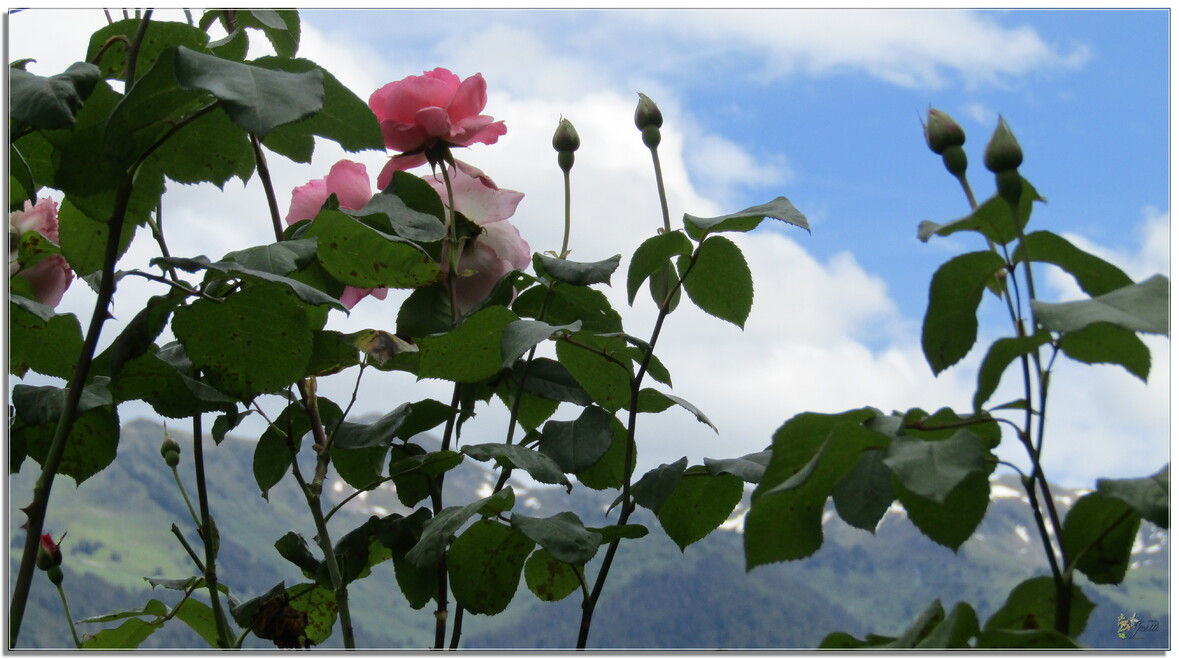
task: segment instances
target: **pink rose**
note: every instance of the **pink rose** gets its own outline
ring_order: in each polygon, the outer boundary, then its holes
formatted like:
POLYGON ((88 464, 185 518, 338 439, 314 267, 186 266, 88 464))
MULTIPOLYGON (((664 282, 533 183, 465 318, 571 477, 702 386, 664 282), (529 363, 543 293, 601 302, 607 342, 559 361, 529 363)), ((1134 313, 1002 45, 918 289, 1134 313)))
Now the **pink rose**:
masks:
MULTIPOLYGON (((512 216, 524 195, 517 191, 501 189, 480 170, 466 163, 456 160, 456 168, 451 176, 456 210, 484 229, 482 235, 466 245, 457 267, 460 276, 456 290, 456 300, 460 313, 465 313, 487 297, 496 283, 511 270, 527 268, 531 258, 531 250, 518 231, 507 219, 512 216)), ((441 174, 426 177, 427 182, 437 191, 446 205, 447 201, 446 189, 441 174)), ((447 272, 447 255, 443 253, 442 268, 447 272)))
MULTIPOLYGON (((16 260, 14 254, 10 254, 9 270, 11 276, 19 276, 28 279, 33 287, 36 298, 42 304, 53 307, 57 306, 71 283, 74 275, 68 263, 63 256, 55 254, 44 258, 29 266, 22 267, 16 260)), ((27 232, 37 232, 56 244, 59 240, 57 213, 58 204, 50 198, 41 198, 34 204, 28 200, 24 202, 24 210, 10 212, 10 233, 15 241, 19 241, 19 236, 27 232)))
POLYGON ((380 123, 386 146, 403 154, 391 160, 378 177, 378 186, 384 190, 394 171, 403 171, 427 162, 424 150, 437 144, 465 147, 475 143, 493 144, 507 131, 504 123, 482 113, 487 101, 486 83, 480 73, 461 81, 453 72, 443 68, 437 68, 420 76, 408 76, 402 80, 385 85, 370 96, 369 105, 380 123))
MULTIPOLYGON (((373 196, 365 165, 342 159, 334 165, 325 178, 314 180, 293 190, 290 208, 286 217, 286 223, 293 224, 302 220, 313 220, 331 194, 336 194, 341 208, 356 210, 363 208, 373 196)), ((340 299, 346 308, 351 309, 364 297, 371 295, 379 299, 385 299, 387 292, 386 288, 368 289, 346 286, 340 299)))

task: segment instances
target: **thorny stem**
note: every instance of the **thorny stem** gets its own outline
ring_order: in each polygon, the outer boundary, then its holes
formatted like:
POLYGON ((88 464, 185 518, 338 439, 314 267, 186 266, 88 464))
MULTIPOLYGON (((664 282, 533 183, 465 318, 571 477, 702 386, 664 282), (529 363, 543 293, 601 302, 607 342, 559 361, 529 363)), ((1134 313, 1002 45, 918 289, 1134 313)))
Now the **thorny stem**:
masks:
MULTIPOLYGON (((54 479, 61 462, 69 434, 74 422, 81 396, 115 289, 114 269, 126 214, 133 186, 132 175, 124 175, 115 193, 111 217, 107 220, 108 234, 97 297, 89 326, 78 361, 66 392, 63 408, 42 465, 42 470, 34 486, 32 503, 25 509, 28 515, 25 541, 11 602, 9 630, 9 647, 15 649, 29 595, 38 547, 43 530, 54 479)), ((145 14, 128 51, 129 61, 135 61, 152 15, 150 11, 145 14)), ((125 81, 128 92, 134 85, 133 71, 129 71, 125 81)))
MULTIPOLYGON (((297 462, 297 454, 292 443, 291 445, 293 471, 306 499, 317 529, 317 534, 337 602, 337 607, 345 649, 355 649, 354 631, 351 620, 347 587, 342 580, 337 559, 322 509, 321 493, 330 460, 331 439, 326 436, 316 403, 314 379, 304 379, 297 382, 297 386, 303 406, 308 416, 317 452, 316 472, 310 485, 304 480, 297 462)), ((277 198, 264 153, 257 136, 251 133, 250 137, 259 174, 266 197, 276 241, 283 241, 282 223, 277 198)))
MULTIPOLYGON (((671 301, 685 278, 689 275, 700 254, 698 245, 685 271, 660 304, 657 318, 640 366, 631 382, 630 401, 627 426, 627 440, 623 468, 624 478, 621 496, 622 506, 617 526, 624 526, 635 508, 635 504, 630 495, 632 474, 630 469, 633 461, 636 448, 636 436, 638 401, 643 379, 647 372, 665 321, 671 310, 671 301)), ((583 612, 576 649, 585 650, 595 608, 599 600, 608 574, 622 538, 616 538, 610 543, 597 576, 593 589, 588 598, 583 599, 583 612)))

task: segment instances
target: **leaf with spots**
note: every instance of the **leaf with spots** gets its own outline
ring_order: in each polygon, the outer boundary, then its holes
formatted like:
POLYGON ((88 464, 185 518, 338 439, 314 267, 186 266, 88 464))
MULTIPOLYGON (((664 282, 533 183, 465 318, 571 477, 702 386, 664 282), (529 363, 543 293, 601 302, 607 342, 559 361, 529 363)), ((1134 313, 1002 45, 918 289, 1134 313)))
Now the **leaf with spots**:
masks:
POLYGON ((503 611, 514 597, 526 559, 535 547, 535 543, 520 531, 497 521, 488 519, 476 522, 454 541, 450 549, 447 565, 452 591, 458 604, 471 613, 494 615, 503 611))

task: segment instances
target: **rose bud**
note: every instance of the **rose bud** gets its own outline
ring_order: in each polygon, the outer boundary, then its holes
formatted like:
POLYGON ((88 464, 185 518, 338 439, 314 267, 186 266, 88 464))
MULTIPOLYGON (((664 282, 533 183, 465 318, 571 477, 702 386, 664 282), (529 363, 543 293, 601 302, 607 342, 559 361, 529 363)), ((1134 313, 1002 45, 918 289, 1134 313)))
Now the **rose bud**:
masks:
POLYGON ((642 130, 650 126, 657 128, 661 127, 663 122, 662 114, 656 104, 648 97, 645 94, 639 93, 640 99, 635 112, 635 123, 636 127, 642 130))
POLYGON ((947 114, 931 107, 928 112, 928 121, 923 124, 927 145, 935 154, 943 155, 948 148, 956 146, 961 147, 965 142, 965 133, 959 124, 947 114))
POLYGON ((997 173, 1016 169, 1021 165, 1023 157, 1021 148, 1002 117, 1000 117, 998 125, 987 145, 984 156, 984 163, 988 170, 997 173))
POLYGON ((42 534, 36 560, 36 564, 39 569, 47 571, 54 567, 61 565, 63 558, 59 544, 53 541, 50 534, 42 534))

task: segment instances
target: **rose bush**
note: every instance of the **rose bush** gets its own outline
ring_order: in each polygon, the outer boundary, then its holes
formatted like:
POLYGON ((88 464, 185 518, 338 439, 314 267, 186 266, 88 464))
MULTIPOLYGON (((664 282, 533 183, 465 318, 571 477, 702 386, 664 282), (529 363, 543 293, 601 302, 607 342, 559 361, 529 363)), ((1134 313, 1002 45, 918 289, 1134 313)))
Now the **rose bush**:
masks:
MULTIPOLYGON (((31 284, 37 300, 46 306, 57 307, 73 279, 73 273, 65 258, 59 254, 43 256, 28 264, 21 264, 15 252, 10 252, 9 271, 10 277, 17 276, 27 279, 31 284)), ((49 198, 41 198, 35 204, 26 199, 23 210, 10 212, 10 231, 13 249, 25 233, 36 232, 55 244, 59 243, 57 211, 58 203, 49 198)))
POLYGON ((504 123, 481 113, 487 102, 486 83, 480 73, 462 80, 449 70, 439 67, 420 76, 410 76, 383 86, 370 96, 369 105, 379 122, 387 149, 402 152, 388 163, 378 177, 378 185, 382 190, 387 186, 394 172, 407 170, 427 162, 426 150, 438 144, 464 147, 476 143, 493 144, 507 131, 504 123))

